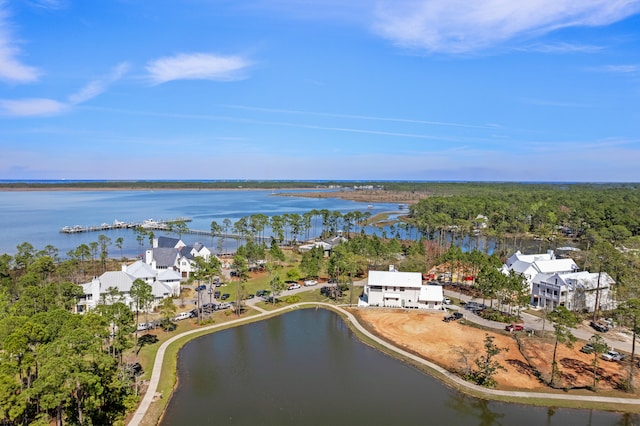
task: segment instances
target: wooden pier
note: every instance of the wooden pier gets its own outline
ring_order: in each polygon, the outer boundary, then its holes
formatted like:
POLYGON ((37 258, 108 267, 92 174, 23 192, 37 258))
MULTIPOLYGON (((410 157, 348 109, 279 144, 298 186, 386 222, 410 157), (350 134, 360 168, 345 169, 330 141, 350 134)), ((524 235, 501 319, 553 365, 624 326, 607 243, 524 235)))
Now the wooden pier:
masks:
POLYGON ((112 224, 106 223, 95 226, 83 226, 79 225, 71 226, 66 226, 61 228, 60 232, 70 234, 74 233, 95 232, 122 229, 135 229, 139 227, 148 230, 170 230, 172 224, 182 222, 191 222, 192 218, 184 217, 185 218, 166 219, 158 220, 148 219, 141 222, 124 222, 116 220, 112 224))

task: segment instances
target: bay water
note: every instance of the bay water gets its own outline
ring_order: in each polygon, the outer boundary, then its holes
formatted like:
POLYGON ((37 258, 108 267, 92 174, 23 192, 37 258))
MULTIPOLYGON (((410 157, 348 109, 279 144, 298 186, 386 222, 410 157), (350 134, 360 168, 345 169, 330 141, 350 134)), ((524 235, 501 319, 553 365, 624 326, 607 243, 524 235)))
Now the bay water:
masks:
MULTIPOLYGON (((303 214, 314 209, 347 212, 357 210, 375 213, 397 210, 397 204, 381 203, 372 205, 335 198, 315 198, 278 196, 267 190, 207 190, 107 191, 0 191, 0 253, 15 254, 17 245, 23 242, 30 242, 38 251, 48 245, 56 247, 62 257, 79 245, 97 241, 98 234, 105 234, 112 242, 109 251, 111 257, 132 257, 140 255, 142 250, 132 229, 125 229, 69 234, 60 233, 60 229, 66 226, 98 226, 104 223, 111 224, 116 220, 126 222, 141 222, 146 219, 171 219, 188 216, 193 221, 188 223, 190 229, 208 231, 213 220, 222 225, 223 219, 228 219, 233 223, 242 217, 260 213, 270 216, 291 213, 303 214), (122 253, 114 244, 119 236, 124 239, 122 253)), ((188 245, 199 241, 215 250, 216 244, 208 236, 184 234, 183 239, 188 245)), ((156 236, 165 235, 177 237, 176 234, 154 231, 156 236)), ((303 191, 278 191, 282 193, 303 191)), ((228 245, 234 247, 231 241, 227 241, 228 245)), ((145 248, 150 245, 145 240, 145 248)))

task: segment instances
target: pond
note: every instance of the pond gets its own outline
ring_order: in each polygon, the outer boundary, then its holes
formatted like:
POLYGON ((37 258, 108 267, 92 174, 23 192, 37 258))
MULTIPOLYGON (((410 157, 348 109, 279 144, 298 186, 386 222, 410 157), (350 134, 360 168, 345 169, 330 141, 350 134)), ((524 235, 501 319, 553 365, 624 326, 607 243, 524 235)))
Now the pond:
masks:
POLYGON ((266 320, 222 331, 193 340, 180 351, 178 362, 179 383, 161 422, 161 426, 214 424, 219 425, 437 425, 445 424, 468 425, 606 425, 635 424, 637 417, 593 410, 554 409, 486 401, 460 394, 427 375, 362 343, 336 313, 320 309, 302 309, 266 320))

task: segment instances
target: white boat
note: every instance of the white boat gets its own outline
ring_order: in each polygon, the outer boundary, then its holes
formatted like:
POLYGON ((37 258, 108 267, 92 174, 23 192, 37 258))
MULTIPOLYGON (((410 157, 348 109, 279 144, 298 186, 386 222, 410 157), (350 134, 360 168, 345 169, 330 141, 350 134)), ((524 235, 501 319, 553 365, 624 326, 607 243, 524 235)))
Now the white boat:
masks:
POLYGON ((153 219, 148 219, 144 220, 141 226, 144 228, 158 228, 161 224, 161 223, 153 219))

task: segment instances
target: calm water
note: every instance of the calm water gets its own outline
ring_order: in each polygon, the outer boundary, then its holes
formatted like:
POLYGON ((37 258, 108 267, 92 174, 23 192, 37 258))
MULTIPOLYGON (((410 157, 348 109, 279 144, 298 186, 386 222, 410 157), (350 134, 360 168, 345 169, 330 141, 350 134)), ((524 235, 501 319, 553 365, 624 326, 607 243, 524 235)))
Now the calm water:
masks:
POLYGON ((178 363, 179 385, 161 422, 161 426, 194 425, 505 425, 634 425, 638 418, 597 411, 541 408, 484 401, 459 394, 426 375, 361 343, 334 312, 308 309, 296 311, 271 319, 201 337, 189 343, 180 351, 178 363))
MULTIPOLYGON (((120 257, 120 250, 115 247, 115 241, 119 236, 124 239, 123 255, 134 256, 141 252, 133 230, 118 230, 77 234, 62 234, 58 231, 65 226, 81 225, 86 226, 112 223, 115 219, 127 222, 140 222, 146 219, 168 219, 187 216, 194 220, 188 224, 190 229, 209 230, 211 221, 215 220, 221 225, 225 217, 234 222, 241 217, 259 213, 269 216, 291 213, 303 214, 314 209, 336 210, 344 213, 355 210, 369 211, 373 214, 397 209, 397 204, 375 204, 372 209, 367 209, 367 204, 337 199, 322 199, 295 197, 273 196, 270 191, 258 190, 234 191, 206 191, 190 190, 186 191, 50 191, 0 192, 0 227, 2 234, 0 241, 0 253, 15 254, 17 244, 27 241, 38 250, 49 244, 57 247, 62 256, 79 245, 96 241, 101 232, 111 239, 110 256, 120 257)), ((185 235, 183 239, 188 243, 199 241, 215 249, 216 245, 208 236, 185 235)), ((156 236, 163 234, 156 231, 156 236)))

